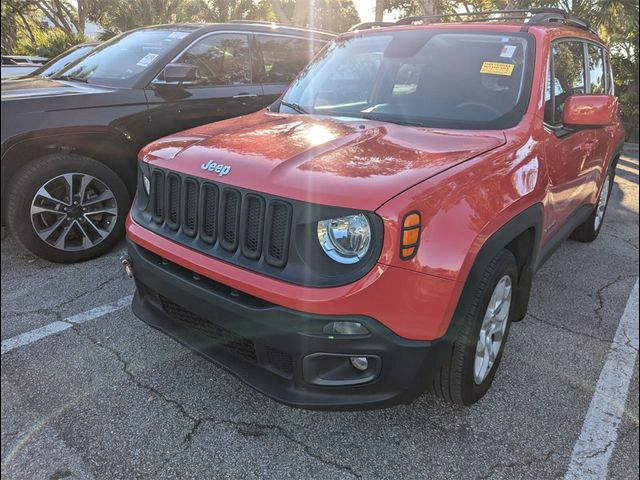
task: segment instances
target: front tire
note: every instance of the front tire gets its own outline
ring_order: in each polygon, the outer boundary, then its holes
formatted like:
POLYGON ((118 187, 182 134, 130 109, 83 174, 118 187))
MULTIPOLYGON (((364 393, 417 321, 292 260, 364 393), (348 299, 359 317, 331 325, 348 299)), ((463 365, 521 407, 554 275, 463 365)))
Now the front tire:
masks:
POLYGON ((509 250, 501 250, 489 264, 481 280, 472 292, 473 300, 458 325, 457 331, 452 332, 452 338, 441 363, 436 370, 431 390, 439 396, 452 403, 464 406, 470 405, 481 399, 489 389, 501 360, 513 318, 513 314, 518 281, 518 271, 515 257, 509 250))
POLYGON ((35 255, 52 262, 69 263, 84 261, 99 256, 113 246, 123 234, 124 223, 130 204, 130 197, 124 182, 113 170, 96 160, 76 154, 59 153, 46 156, 29 163, 14 176, 8 196, 7 213, 7 226, 21 246, 35 255))
POLYGON ((599 195, 598 200, 591 214, 586 221, 577 227, 572 233, 570 238, 574 240, 586 243, 593 242, 598 236, 603 224, 606 211, 613 188, 614 178, 614 171, 610 169, 604 182, 599 195))

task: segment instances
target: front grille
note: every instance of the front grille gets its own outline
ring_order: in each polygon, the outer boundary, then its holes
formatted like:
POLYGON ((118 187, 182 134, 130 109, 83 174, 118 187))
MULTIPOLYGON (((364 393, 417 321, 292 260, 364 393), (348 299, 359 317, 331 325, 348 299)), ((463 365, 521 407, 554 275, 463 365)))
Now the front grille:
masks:
POLYGON ((216 341, 218 347, 252 362, 255 363, 257 359, 256 355, 255 346, 252 340, 244 338, 218 325, 203 318, 173 302, 164 296, 159 296, 164 311, 177 321, 192 329, 197 331, 216 341))
POLYGON ((184 308, 162 295, 158 295, 163 309, 173 320, 192 330, 196 331, 213 340, 217 347, 229 353, 255 364, 261 364, 283 377, 292 378, 294 367, 292 354, 267 345, 261 345, 250 339, 241 336, 184 308), (258 350, 263 353, 258 356, 258 350))
POLYGON ((180 241, 180 232, 186 235, 184 242, 189 244, 195 237, 210 248, 218 247, 228 254, 234 254, 238 251, 247 259, 258 261, 263 258, 266 263, 274 267, 281 268, 285 267, 288 260, 291 229, 292 206, 287 202, 272 198, 268 199, 258 193, 245 191, 189 177, 182 177, 176 173, 153 168, 151 175, 151 210, 153 221, 160 230, 168 229, 167 235, 180 241))

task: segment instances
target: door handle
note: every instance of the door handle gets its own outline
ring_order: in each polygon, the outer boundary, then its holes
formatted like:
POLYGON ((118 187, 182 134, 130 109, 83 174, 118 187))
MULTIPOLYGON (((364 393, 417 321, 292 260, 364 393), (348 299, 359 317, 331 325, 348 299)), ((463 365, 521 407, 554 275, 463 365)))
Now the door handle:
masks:
POLYGON ((236 95, 235 95, 231 98, 236 99, 248 99, 257 98, 258 96, 257 94, 241 93, 236 95))

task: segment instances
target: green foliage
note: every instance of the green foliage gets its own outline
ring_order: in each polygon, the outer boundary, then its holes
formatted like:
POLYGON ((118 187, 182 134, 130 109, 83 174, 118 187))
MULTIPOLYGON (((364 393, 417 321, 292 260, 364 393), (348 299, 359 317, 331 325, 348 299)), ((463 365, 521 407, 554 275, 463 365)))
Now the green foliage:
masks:
POLYGON ((23 37, 19 39, 15 50, 15 54, 20 55, 34 55, 52 58, 75 45, 87 41, 85 37, 81 35, 70 35, 59 29, 52 29, 48 30, 42 29, 38 29, 33 32, 36 41, 23 37))

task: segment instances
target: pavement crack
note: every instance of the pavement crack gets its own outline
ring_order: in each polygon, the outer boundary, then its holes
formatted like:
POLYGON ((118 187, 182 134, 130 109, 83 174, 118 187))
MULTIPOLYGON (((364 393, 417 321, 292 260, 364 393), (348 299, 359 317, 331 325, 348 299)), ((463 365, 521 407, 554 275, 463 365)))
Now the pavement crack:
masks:
POLYGON ((590 334, 583 331, 574 330, 570 328, 544 319, 533 314, 529 312, 527 315, 536 321, 553 327, 566 332, 585 337, 608 344, 612 341, 605 339, 601 338, 595 335, 590 334))
POLYGON ((61 302, 52 306, 28 310, 10 311, 7 312, 3 311, 2 314, 3 318, 12 317, 14 318, 26 315, 41 314, 53 314, 57 321, 63 321, 62 315, 59 310, 64 307, 77 301, 89 295, 94 293, 110 283, 121 277, 123 273, 120 272, 110 277, 99 284, 90 288, 86 291, 74 297, 61 302))
POLYGON ((637 277, 637 275, 618 275, 618 277, 597 290, 596 297, 598 304, 594 311, 598 319, 598 325, 602 324, 604 320, 602 313, 605 305, 604 292, 611 287, 621 281, 637 277))
MULTIPOLYGON (((622 236, 611 233, 612 228, 610 228, 606 231, 602 233, 606 233, 605 234, 622 241, 626 243, 632 247, 633 249, 638 250, 639 248, 638 246, 633 243, 632 244, 632 239, 626 238, 622 236)), ((618 233, 622 233, 616 230, 612 230, 618 233)))
POLYGON ((326 465, 344 472, 357 479, 361 479, 362 475, 356 471, 352 466, 343 464, 321 455, 315 452, 310 445, 299 439, 285 429, 280 426, 272 424, 264 424, 256 422, 237 421, 221 419, 217 419, 209 417, 203 417, 199 420, 206 421, 210 421, 215 424, 221 424, 233 426, 239 434, 245 437, 254 437, 258 438, 266 435, 270 432, 274 432, 282 436, 291 442, 301 447, 304 453, 310 457, 326 465))
POLYGON ((121 364, 122 370, 128 378, 129 382, 139 388, 146 390, 156 397, 159 398, 165 402, 174 406, 181 416, 190 421, 192 425, 189 433, 184 438, 185 442, 197 429, 201 420, 191 415, 185 407, 177 400, 170 398, 153 386, 138 379, 130 367, 129 363, 123 357, 119 351, 101 342, 89 335, 83 332, 75 323, 72 328, 78 335, 88 340, 96 346, 109 352, 121 364))
POLYGON ((536 463, 549 461, 551 457, 555 454, 555 450, 551 450, 540 456, 535 456, 523 461, 518 462, 506 463, 497 463, 490 467, 489 471, 486 473, 477 477, 476 476, 476 480, 486 480, 490 478, 498 472, 499 470, 511 468, 516 469, 520 468, 520 469, 529 467, 536 463))

